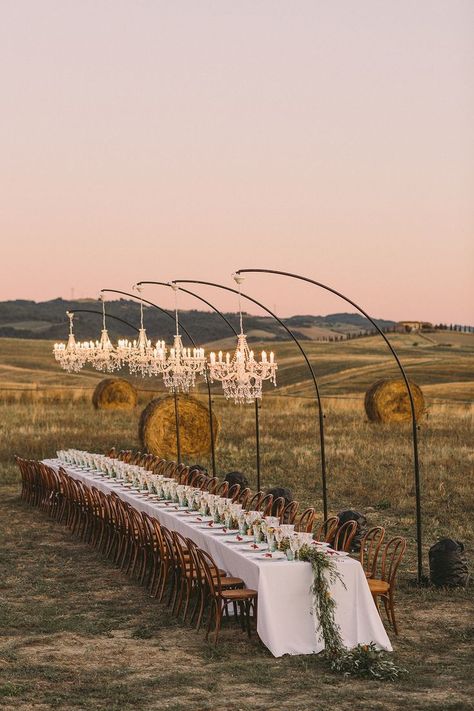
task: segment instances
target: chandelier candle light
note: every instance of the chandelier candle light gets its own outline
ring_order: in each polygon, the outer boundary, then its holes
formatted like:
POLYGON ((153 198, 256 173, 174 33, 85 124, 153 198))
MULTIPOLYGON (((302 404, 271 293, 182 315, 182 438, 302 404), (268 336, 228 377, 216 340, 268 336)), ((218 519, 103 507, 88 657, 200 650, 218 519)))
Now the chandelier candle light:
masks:
POLYGON ((164 385, 172 392, 179 392, 188 393, 191 387, 195 386, 195 379, 197 374, 204 374, 206 369, 206 361, 204 349, 195 347, 193 349, 184 347, 182 343, 182 339, 179 330, 179 323, 177 299, 178 284, 170 284, 175 294, 175 307, 176 329, 173 346, 170 350, 169 356, 165 360, 162 368, 164 385))
POLYGON ((56 360, 65 371, 70 372, 78 372, 82 369, 88 358, 89 354, 89 343, 82 343, 75 340, 73 329, 73 325, 74 313, 67 311, 66 313, 69 319, 69 334, 67 343, 55 343, 53 350, 54 356, 56 360))
POLYGON ((215 353, 211 352, 210 357, 209 372, 211 380, 221 381, 226 399, 232 399, 236 403, 251 403, 262 397, 263 380, 270 380, 276 387, 276 376, 277 364, 272 351, 267 358, 266 350, 261 352, 260 361, 256 361, 253 350, 249 349, 246 335, 243 331, 243 323, 241 301, 241 284, 245 278, 235 273, 234 278, 239 288, 239 300, 240 332, 237 338, 237 347, 232 357, 227 352, 224 358, 221 350, 216 357, 215 353))
POLYGON ((140 326, 138 335, 138 339, 131 341, 127 339, 119 339, 117 347, 117 355, 122 365, 127 363, 130 374, 139 374, 142 376, 149 376, 156 375, 163 372, 167 350, 165 340, 157 341, 155 346, 152 345, 152 341, 147 338, 146 329, 144 328, 143 311, 143 301, 141 297, 141 287, 133 286, 140 293, 140 326))

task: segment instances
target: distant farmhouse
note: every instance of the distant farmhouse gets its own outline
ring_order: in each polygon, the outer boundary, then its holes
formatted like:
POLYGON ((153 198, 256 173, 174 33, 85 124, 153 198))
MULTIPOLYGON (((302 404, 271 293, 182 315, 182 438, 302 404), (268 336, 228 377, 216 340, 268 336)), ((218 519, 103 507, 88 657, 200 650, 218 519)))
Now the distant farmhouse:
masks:
POLYGON ((433 330, 433 324, 428 322, 416 321, 398 321, 398 327, 401 332, 412 332, 429 331, 433 330))

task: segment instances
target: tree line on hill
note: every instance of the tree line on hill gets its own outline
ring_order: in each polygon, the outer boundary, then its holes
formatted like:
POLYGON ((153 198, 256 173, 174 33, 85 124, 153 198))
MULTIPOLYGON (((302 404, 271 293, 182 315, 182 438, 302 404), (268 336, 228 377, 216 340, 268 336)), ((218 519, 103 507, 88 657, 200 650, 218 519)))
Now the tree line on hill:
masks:
MULTIPOLYGON (((58 340, 64 340, 68 331, 67 311, 77 312, 74 321, 74 331, 78 340, 87 340, 99 338, 101 326, 101 315, 82 311, 102 311, 102 302, 93 299, 73 300, 54 299, 44 302, 21 300, 0 302, 0 337, 58 340)), ((299 315, 281 320, 302 340, 324 340, 335 341, 366 336, 375 332, 369 321, 358 313, 337 313, 325 316, 299 315), (310 328, 314 326, 327 330, 327 334, 309 336, 299 329, 310 328)), ((228 326, 215 312, 188 310, 180 312, 180 321, 184 329, 188 330, 193 337, 203 343, 224 339, 233 335, 228 326)), ((112 317, 118 317, 138 327, 139 321, 139 303, 125 298, 106 302, 106 313, 111 317, 107 319, 107 326, 112 340, 121 337, 133 338, 136 331, 112 317)), ((287 340, 288 336, 283 328, 271 317, 246 314, 244 316, 244 327, 247 332, 255 332, 255 339, 287 340)), ((168 312, 173 318, 168 317, 155 308, 147 307, 145 311, 145 326, 150 337, 171 340, 175 329, 173 311, 168 312)), ((377 318, 376 323, 383 331, 396 329, 396 322, 377 318)), ((226 317, 238 332, 239 321, 237 313, 225 313, 226 317)))

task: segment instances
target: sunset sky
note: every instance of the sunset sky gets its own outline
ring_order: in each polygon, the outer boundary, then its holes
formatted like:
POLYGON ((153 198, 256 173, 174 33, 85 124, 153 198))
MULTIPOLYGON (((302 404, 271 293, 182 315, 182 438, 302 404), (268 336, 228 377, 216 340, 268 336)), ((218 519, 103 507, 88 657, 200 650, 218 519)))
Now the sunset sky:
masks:
MULTIPOLYGON (((0 0, 0 232, 3 246, 0 299, 96 296, 101 286, 128 290, 139 279, 197 278, 233 285, 230 274, 239 267, 266 267, 298 272, 329 284, 352 297, 377 317, 473 323, 474 241, 474 2, 470 0, 187 0, 0 0)), ((283 278, 248 276, 244 289, 284 315, 348 310, 344 304, 313 288, 283 278)), ((207 288, 200 291, 223 308, 235 310, 235 300, 207 288)), ((166 289, 149 289, 149 298, 172 304, 166 289)), ((189 298, 181 300, 184 308, 200 308, 189 298)))

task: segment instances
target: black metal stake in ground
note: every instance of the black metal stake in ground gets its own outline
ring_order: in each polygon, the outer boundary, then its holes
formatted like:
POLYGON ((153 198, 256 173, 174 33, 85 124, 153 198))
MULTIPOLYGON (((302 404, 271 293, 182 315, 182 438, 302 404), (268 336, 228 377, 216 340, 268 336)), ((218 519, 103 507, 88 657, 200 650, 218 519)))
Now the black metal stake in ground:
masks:
POLYGON ((310 283, 334 294, 350 304, 366 317, 382 337, 392 354, 402 375, 407 391, 409 399, 412 424, 413 455, 414 465, 414 473, 416 504, 417 555, 418 563, 418 583, 421 584, 423 576, 422 551, 422 527, 420 471, 419 466, 417 424, 415 408, 410 386, 406 373, 396 352, 386 336, 376 323, 368 314, 365 310, 352 300, 341 293, 330 287, 312 279, 299 275, 276 270, 266 269, 238 269, 237 274, 250 273, 263 273, 280 275, 300 280, 305 282, 310 283))
MULTIPOLYGON (((318 409, 319 434, 320 440, 322 489, 324 519, 326 519, 328 514, 326 478, 326 468, 324 438, 324 417, 318 384, 312 367, 307 355, 298 339, 294 334, 278 316, 260 302, 253 298, 241 292, 241 296, 257 305, 277 321, 296 344, 304 358, 310 372, 315 390, 318 409)), ((173 283, 181 284, 186 283, 199 284, 222 289, 238 295, 239 291, 230 287, 211 282, 196 280, 186 280, 173 280, 173 283)))
MULTIPOLYGON (((102 289, 101 292, 114 293, 121 294, 136 300, 139 300, 155 308, 173 321, 174 323, 176 318, 167 311, 156 304, 148 300, 142 298, 138 295, 123 291, 114 289, 102 289)), ((177 429, 176 434, 177 450, 180 454, 179 415, 177 419, 177 429)), ((195 342, 189 333, 181 323, 181 328, 194 347, 197 347, 195 342)), ((214 448, 212 457, 213 465, 213 475, 216 476, 215 467, 215 461, 214 448)), ((209 410, 210 429, 212 434, 212 409, 209 410)), ((175 413, 178 406, 177 401, 177 394, 174 392, 175 406, 175 413)), ((210 393, 210 388, 209 383, 207 383, 208 393, 210 393)), ((211 434, 211 444, 215 440, 211 434)))
MULTIPOLYGON (((259 413, 258 410, 258 400, 255 398, 255 421, 256 443, 256 461, 257 483, 257 490, 260 491, 261 476, 260 453, 259 413)), ((179 290, 196 298, 208 306, 217 314, 221 317, 237 338, 238 335, 236 330, 230 322, 220 310, 210 302, 199 295, 183 287, 179 287, 179 290)), ((158 285, 171 287, 170 283, 153 281, 139 281, 136 286, 151 285, 158 285)), ((206 365, 206 373, 208 378, 208 368, 206 365)), ((213 437, 213 432, 211 427, 211 437, 213 437)), ((210 398, 210 389, 209 391, 209 400, 210 398)))

